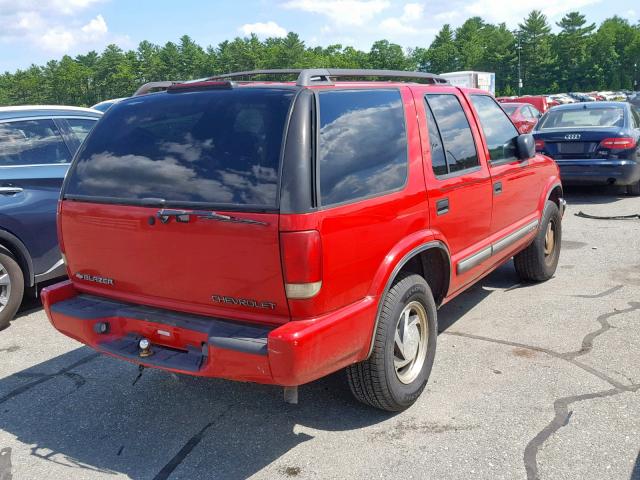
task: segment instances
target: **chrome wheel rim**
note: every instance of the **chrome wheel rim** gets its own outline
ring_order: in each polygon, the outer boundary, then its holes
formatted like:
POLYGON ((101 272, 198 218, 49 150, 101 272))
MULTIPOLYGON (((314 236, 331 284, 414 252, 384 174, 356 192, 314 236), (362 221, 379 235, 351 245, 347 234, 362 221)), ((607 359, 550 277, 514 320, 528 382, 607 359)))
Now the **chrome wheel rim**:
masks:
POLYGON ((428 340, 428 327, 427 314, 424 306, 419 302, 413 301, 405 306, 400 315, 396 326, 394 340, 394 368, 399 381, 405 384, 410 384, 418 377, 423 367, 426 356, 428 340))
POLYGON ((553 221, 550 221, 547 227, 545 238, 545 249, 544 247, 545 256, 548 257, 553 254, 555 247, 555 226, 553 221))
POLYGON ((0 262, 0 312, 2 312, 6 306, 8 304, 11 292, 11 281, 7 270, 4 265, 0 262))

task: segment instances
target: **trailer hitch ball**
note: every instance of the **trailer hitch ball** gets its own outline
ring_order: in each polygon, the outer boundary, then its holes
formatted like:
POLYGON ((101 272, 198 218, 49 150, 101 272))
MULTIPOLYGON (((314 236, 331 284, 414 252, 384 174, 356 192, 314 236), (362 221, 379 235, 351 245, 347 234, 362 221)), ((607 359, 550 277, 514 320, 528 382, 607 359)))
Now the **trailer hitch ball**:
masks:
POLYGON ((142 357, 147 357, 152 355, 151 347, 151 343, 148 339, 144 338, 142 338, 139 342, 138 344, 139 348, 139 356, 142 357))

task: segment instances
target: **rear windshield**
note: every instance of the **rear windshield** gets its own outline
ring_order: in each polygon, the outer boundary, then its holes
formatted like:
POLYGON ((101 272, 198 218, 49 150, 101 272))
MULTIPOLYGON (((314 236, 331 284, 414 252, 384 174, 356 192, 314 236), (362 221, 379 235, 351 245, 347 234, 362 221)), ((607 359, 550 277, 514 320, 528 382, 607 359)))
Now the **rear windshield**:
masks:
POLYGON ((516 110, 519 107, 516 105, 511 105, 503 103, 501 105, 503 109, 508 115, 512 115, 516 110))
POLYGON ((77 157, 65 187, 65 198, 98 198, 131 204, 158 203, 169 205, 198 204, 269 208, 276 208, 280 162, 280 154, 286 120, 295 90, 280 88, 239 88, 232 89, 153 94, 121 102, 113 105, 95 128, 77 157))
POLYGON ((561 128, 590 127, 624 127, 624 110, 620 107, 610 107, 588 108, 581 107, 576 109, 568 109, 550 110, 541 121, 537 130, 561 128))

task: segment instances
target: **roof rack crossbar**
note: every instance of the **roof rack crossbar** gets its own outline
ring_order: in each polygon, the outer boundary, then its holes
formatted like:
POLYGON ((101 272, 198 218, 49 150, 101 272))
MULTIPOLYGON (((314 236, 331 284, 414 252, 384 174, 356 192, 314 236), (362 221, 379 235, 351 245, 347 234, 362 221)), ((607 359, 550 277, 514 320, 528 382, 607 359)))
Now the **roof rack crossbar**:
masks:
POLYGON ((133 96, 145 95, 155 89, 163 89, 165 90, 172 86, 176 84, 183 83, 179 81, 156 81, 154 82, 149 82, 144 84, 136 90, 133 96))
POLYGON ((428 83, 435 84, 447 84, 448 82, 446 78, 431 73, 393 70, 343 69, 275 69, 271 70, 256 70, 230 73, 213 76, 208 78, 208 80, 213 80, 264 75, 270 76, 287 75, 298 75, 296 85, 300 86, 323 85, 321 84, 329 85, 333 83, 331 79, 342 78, 366 78, 368 77, 424 80, 428 83))

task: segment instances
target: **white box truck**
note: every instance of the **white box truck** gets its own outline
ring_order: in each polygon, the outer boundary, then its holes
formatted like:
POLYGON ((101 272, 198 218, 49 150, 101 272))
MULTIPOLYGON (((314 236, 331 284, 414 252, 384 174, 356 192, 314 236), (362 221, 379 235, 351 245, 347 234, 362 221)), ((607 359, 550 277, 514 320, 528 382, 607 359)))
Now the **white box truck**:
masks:
POLYGON ((489 92, 495 96, 495 73, 491 72, 467 71, 460 71, 458 72, 452 72, 439 74, 448 80, 450 84, 460 87, 473 88, 481 89, 489 92))

